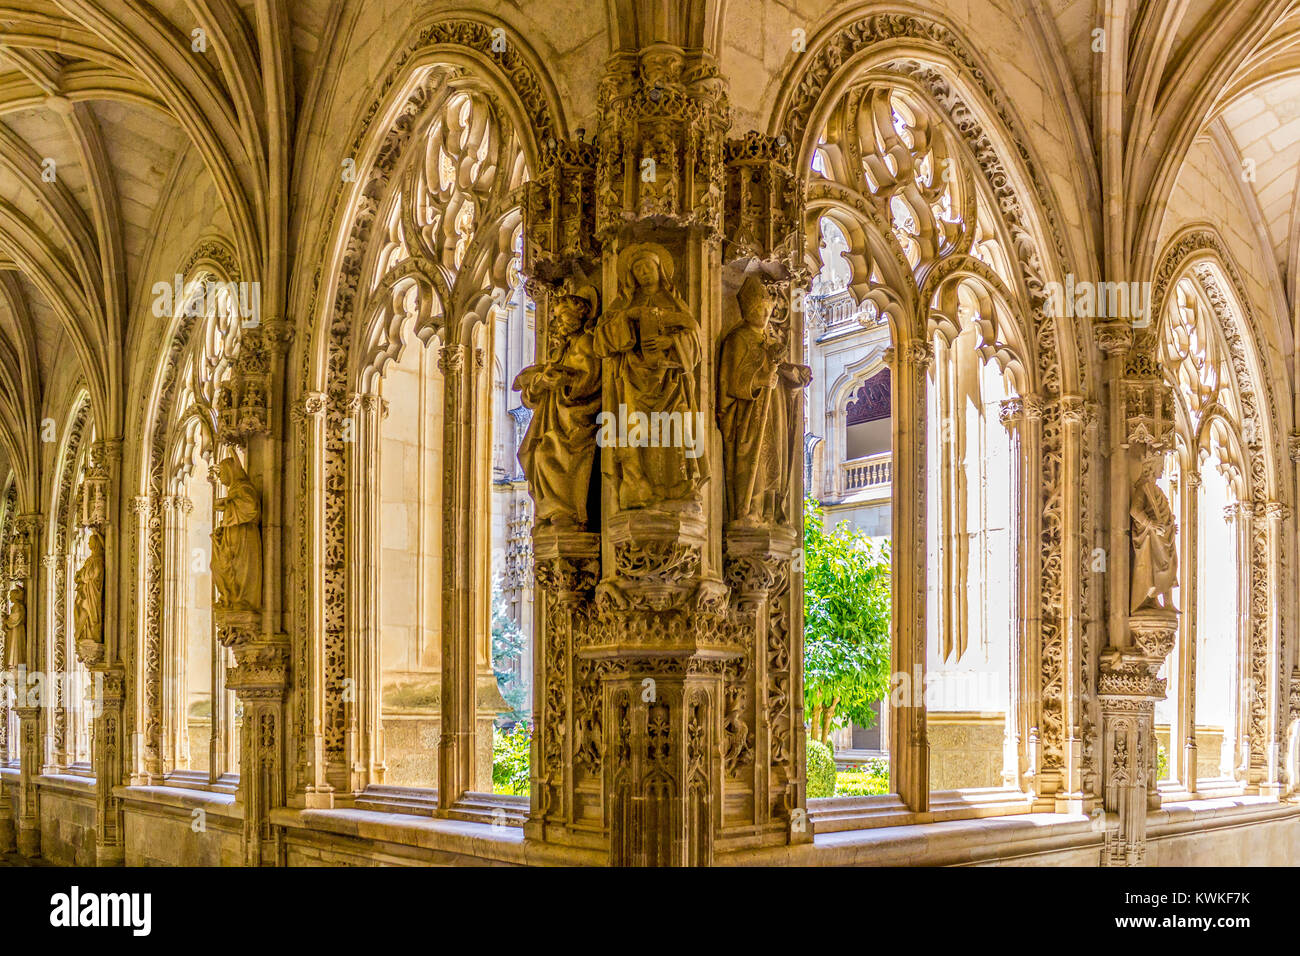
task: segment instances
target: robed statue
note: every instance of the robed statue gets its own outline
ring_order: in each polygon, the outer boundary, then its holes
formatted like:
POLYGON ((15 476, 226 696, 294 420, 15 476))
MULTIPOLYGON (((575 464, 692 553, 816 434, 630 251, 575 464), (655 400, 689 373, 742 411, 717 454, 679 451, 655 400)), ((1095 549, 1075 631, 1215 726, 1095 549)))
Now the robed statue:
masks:
POLYGON ((1134 479, 1130 499, 1130 512, 1132 552, 1131 587, 1131 613, 1153 610, 1173 611, 1172 592, 1177 583, 1176 526, 1174 514, 1167 498, 1155 480, 1163 462, 1159 454, 1149 454, 1135 461, 1131 467, 1134 479))
POLYGON ((4 619, 5 647, 5 661, 7 669, 13 670, 26 665, 26 620, 27 616, 25 587, 20 582, 14 584, 9 593, 9 607, 4 619))
POLYGON ((77 644, 103 642, 103 597, 105 566, 103 538, 97 530, 91 529, 87 539, 87 556, 75 575, 74 631, 77 644))
POLYGON ((221 516, 212 534, 213 547, 212 568, 217 594, 216 608, 243 611, 260 611, 262 606, 262 560, 260 499, 258 493, 238 459, 230 455, 218 465, 218 480, 227 493, 215 501, 214 508, 221 516))
POLYGON ((535 525, 575 530, 585 530, 588 520, 588 499, 596 450, 596 419, 601 403, 601 362, 595 353, 593 327, 599 308, 598 292, 588 284, 557 293, 551 312, 552 359, 521 370, 513 385, 521 393, 522 403, 534 412, 517 454, 535 500, 535 525))
POLYGON ((737 293, 742 322, 724 339, 719 358, 718 420, 723 439, 727 514, 729 523, 748 528, 788 521, 788 492, 802 428, 795 427, 797 391, 811 382, 811 368, 783 360, 788 350, 769 325, 775 302, 758 275, 749 275, 737 293))
POLYGON ((595 352, 608 363, 610 390, 605 411, 610 427, 601 429, 613 446, 613 467, 619 508, 627 509, 691 503, 707 475, 696 380, 701 357, 700 326, 673 285, 673 259, 664 246, 647 242, 628 247, 618 258, 619 295, 595 327, 595 352))

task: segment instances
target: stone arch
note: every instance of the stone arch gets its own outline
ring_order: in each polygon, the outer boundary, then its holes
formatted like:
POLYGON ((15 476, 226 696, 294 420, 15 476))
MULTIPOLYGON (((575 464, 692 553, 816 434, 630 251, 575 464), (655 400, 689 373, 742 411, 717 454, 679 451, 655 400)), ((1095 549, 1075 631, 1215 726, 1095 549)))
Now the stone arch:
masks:
MULTIPOLYGON (((162 755, 164 587, 165 501, 168 495, 167 468, 174 442, 172 423, 175 404, 183 387, 182 372, 194 346, 194 337, 201 324, 197 316, 185 314, 184 299, 174 302, 173 314, 167 320, 164 340, 166 345, 143 392, 138 415, 140 437, 133 484, 135 495, 131 500, 134 519, 129 546, 141 568, 140 586, 131 590, 130 620, 141 646, 132 649, 131 663, 140 692, 135 695, 134 706, 123 717, 128 732, 139 726, 142 744, 134 756, 137 772, 160 776, 163 772, 162 755)), ((233 246, 223 237, 215 236, 201 240, 177 267, 185 291, 196 283, 209 280, 225 283, 241 281, 241 273, 233 246)))
POLYGON ((1291 518, 1288 483, 1280 479, 1285 473, 1280 421, 1284 409, 1278 404, 1257 317, 1251 306, 1236 265, 1214 228, 1193 224, 1172 236, 1159 256, 1152 293, 1153 328, 1136 337, 1127 362, 1131 371, 1158 367, 1157 350, 1171 292, 1178 281, 1189 276, 1209 304, 1227 354, 1231 383, 1241 408, 1242 430, 1249 525, 1248 630, 1246 652, 1248 665, 1241 702, 1246 714, 1248 745, 1246 783, 1255 784, 1267 779, 1271 749, 1283 747, 1290 676, 1285 665, 1291 605, 1285 583, 1290 580, 1283 530, 1291 518))
MULTIPOLYGON (((380 295, 364 290, 376 243, 375 229, 421 152, 418 147, 444 91, 472 93, 489 105, 523 158, 498 174, 488 208, 468 245, 456 274, 417 248, 386 289, 390 293, 405 282, 423 297, 416 335, 424 342, 441 339, 439 363, 450 379, 467 380, 483 358, 474 345, 474 328, 488 316, 493 299, 484 281, 495 281, 504 232, 508 243, 522 195, 514 188, 524 169, 538 170, 568 132, 557 94, 538 57, 514 35, 505 55, 492 52, 494 20, 453 17, 430 24, 396 60, 353 140, 351 155, 357 157, 357 182, 337 196, 322 258, 327 264, 312 293, 309 324, 301 338, 297 416, 304 425, 296 444, 297 454, 311 465, 298 469, 303 478, 296 490, 299 564, 308 580, 299 589, 296 620, 319 619, 321 638, 299 642, 293 715, 302 742, 293 775, 316 786, 356 784, 357 749, 375 752, 367 738, 347 744, 346 727, 374 710, 374 700, 344 701, 345 680, 358 680, 361 663, 348 635, 357 633, 355 583, 350 581, 349 564, 357 564, 352 470, 350 460, 356 449, 343 439, 348 422, 376 420, 382 410, 373 390, 383 366, 401 353, 400 320, 382 313, 380 295), (311 707, 320 707, 320 744, 307 740, 311 707), (325 539, 319 553, 309 549, 314 533, 325 539), (309 469, 320 475, 314 486, 307 484, 309 469), (319 747, 321 757, 309 758, 309 748, 319 747)), ((447 441, 470 445, 468 428, 449 427, 447 441)))
MULTIPOLYGON (((55 476, 48 516, 45 559, 49 600, 44 647, 44 659, 53 673, 60 675, 68 674, 74 662, 70 656, 72 624, 67 615, 69 579, 75 573, 74 554, 78 526, 79 494, 75 486, 79 474, 87 464, 89 448, 87 443, 93 428, 90 391, 79 386, 71 405, 57 450, 55 476)), ((52 711, 48 731, 53 739, 55 766, 67 766, 68 705, 63 685, 56 684, 59 696, 52 711)))

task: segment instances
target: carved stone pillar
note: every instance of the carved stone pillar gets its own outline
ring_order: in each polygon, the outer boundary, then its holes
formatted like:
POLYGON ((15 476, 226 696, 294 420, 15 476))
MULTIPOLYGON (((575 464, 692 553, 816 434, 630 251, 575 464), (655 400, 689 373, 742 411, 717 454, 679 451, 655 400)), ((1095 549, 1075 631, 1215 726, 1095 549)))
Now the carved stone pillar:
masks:
MULTIPOLYGON (((913 675, 913 686, 925 687, 926 657, 926 504, 922 495, 910 495, 900 499, 892 513, 892 573, 891 622, 892 672, 913 675)), ((925 488, 927 479, 926 422, 926 377, 934 356, 929 342, 911 341, 887 352, 894 390, 893 405, 895 409, 894 476, 904 487, 925 488)), ((924 702, 915 694, 907 696, 907 703, 891 707, 890 778, 905 806, 916 812, 928 811, 929 750, 924 702)))
POLYGON ((1167 499, 1156 482, 1171 435, 1172 396, 1168 387, 1153 375, 1133 375, 1118 382, 1124 417, 1124 479, 1111 493, 1125 501, 1128 536, 1126 588, 1120 594, 1126 614, 1121 631, 1112 630, 1109 644, 1101 654, 1098 694, 1101 704, 1105 812, 1118 825, 1108 828, 1102 856, 1103 865, 1140 865, 1144 858, 1147 811, 1160 805, 1156 789, 1156 742, 1154 732, 1154 705, 1165 693, 1166 681, 1156 676, 1174 644, 1178 626, 1178 609, 1173 606, 1172 593, 1177 583, 1176 522, 1167 499))
POLYGON ((119 665, 98 664, 90 667, 96 693, 92 706, 92 732, 94 743, 93 761, 96 779, 96 866, 119 866, 124 864, 125 848, 124 816, 120 801, 113 792, 123 764, 122 741, 122 713, 125 696, 124 669, 119 665))
POLYGON ((348 789, 356 793, 370 783, 383 783, 383 735, 380 714, 381 665, 380 660, 380 511, 378 497, 370 491, 380 487, 381 422, 385 415, 385 402, 375 394, 355 394, 349 398, 347 413, 353 423, 354 439, 350 444, 349 467, 350 499, 355 508, 347 527, 348 553, 365 557, 349 563, 349 592, 355 598, 348 602, 349 626, 357 640, 348 642, 347 674, 356 675, 358 693, 344 698, 345 726, 345 746, 351 768, 348 789))
POLYGON ((1286 578, 1283 572, 1283 555, 1285 548, 1284 530, 1291 513, 1289 507, 1278 501, 1268 501, 1263 508, 1267 529, 1267 567, 1269 603, 1268 610, 1265 679, 1267 683, 1267 706, 1266 775, 1260 793, 1279 798, 1284 791, 1283 766, 1285 747, 1284 731, 1288 704, 1287 670, 1283 637, 1283 598, 1286 578))
POLYGON ((19 706, 14 709, 19 719, 19 735, 20 785, 16 818, 17 833, 16 838, 18 852, 27 858, 35 858, 40 856, 40 845, 39 792, 36 784, 41 756, 39 725, 41 708, 37 706, 19 706))
POLYGON ((708 55, 662 45, 613 57, 601 87, 600 115, 609 119, 592 144, 558 144, 527 205, 525 267, 546 305, 539 308, 538 365, 520 374, 526 399, 537 406, 521 456, 535 501, 534 562, 538 591, 533 800, 528 838, 602 851, 614 865, 705 865, 729 850, 809 840, 803 792, 804 734, 798 664, 803 648, 797 565, 802 489, 802 328, 788 301, 798 268, 786 247, 799 222, 787 143, 755 133, 728 143, 725 87, 708 55), (738 331, 763 345, 771 376, 761 402, 724 405, 730 337, 738 331), (599 390, 588 424, 567 427, 532 381, 577 381, 598 360, 599 390), (746 415, 767 415, 759 444, 740 452, 737 420, 746 415), (585 229, 594 229, 595 245, 574 238, 585 229), (564 452, 536 446, 550 435, 564 452))
MULTIPOLYGON (((324 699, 325 675, 324 614, 319 582, 311 575, 296 583, 299 605, 297 619, 304 623, 296 644, 295 677, 295 735, 299 748, 295 765, 293 803, 308 808, 329 808, 333 806, 333 787, 328 783, 324 728, 325 724, 324 699)), ((300 569, 322 567, 324 563, 323 530, 312 523, 323 511, 325 471, 321 453, 325 445, 325 426, 328 397, 323 393, 312 392, 303 396, 292 410, 296 431, 294 459, 298 476, 299 537, 296 543, 296 567, 300 569)))
POLYGON ((284 700, 288 682, 289 642, 280 634, 274 639, 239 641, 231 645, 236 664, 227 671, 226 686, 235 692, 244 707, 240 762, 240 796, 243 806, 245 864, 249 866, 281 865, 280 848, 269 818, 270 810, 285 805, 284 780, 284 700))
POLYGON ((10 594, 6 596, 13 600, 15 587, 22 586, 21 599, 25 608, 25 646, 16 653, 6 649, 18 662, 13 676, 17 705, 14 710, 19 719, 20 788, 16 818, 16 839, 18 850, 23 856, 36 857, 40 851, 39 791, 35 781, 41 772, 44 754, 42 722, 51 691, 51 682, 43 679, 32 683, 31 676, 45 667, 40 651, 38 617, 40 612, 36 572, 41 520, 39 512, 16 515, 13 536, 7 557, 10 594))
POLYGON ((1155 676, 1174 643, 1177 623, 1162 615, 1152 615, 1149 619, 1135 618, 1129 622, 1133 645, 1131 650, 1107 649, 1102 655, 1099 687, 1103 726, 1103 759, 1105 771, 1104 811, 1118 816, 1118 827, 1108 828, 1102 858, 1103 866, 1139 866, 1144 858, 1149 783, 1154 763, 1154 703, 1165 695, 1165 681, 1155 676))
POLYGON ((1228 504, 1225 508, 1225 517, 1231 521, 1235 534, 1237 566, 1246 570, 1238 576, 1238 627, 1235 648, 1235 671, 1237 681, 1233 696, 1233 709, 1235 736, 1233 751, 1233 777, 1248 787, 1250 783, 1251 737, 1254 704, 1258 690, 1252 671, 1251 662, 1255 633, 1253 597, 1257 590, 1256 579, 1258 575, 1252 559, 1254 540, 1254 509, 1249 501, 1228 504))
POLYGON ((127 783, 132 786, 147 785, 162 775, 161 750, 150 736, 151 725, 157 726, 161 716, 154 708, 154 700, 161 702, 160 683, 158 676, 150 667, 150 644, 156 641, 161 649, 161 635, 150 633, 155 621, 161 629, 160 611, 151 611, 148 605, 160 595, 150 593, 151 567, 158 568, 161 556, 161 535, 157 536, 155 553, 155 537, 151 533, 150 522, 157 509, 151 496, 141 495, 130 498, 130 509, 134 518, 133 531, 136 549, 134 592, 143 597, 135 602, 136 617, 132 622, 133 632, 139 636, 141 646, 139 654, 134 655, 130 665, 134 683, 131 712, 125 715, 124 732, 129 734, 129 758, 127 783))
MULTIPOLYGON (((1032 775, 1027 761, 1029 742, 1033 725, 1029 708, 1031 676, 1033 672, 1027 665, 1028 645, 1026 638, 1031 605, 1028 600, 1027 582, 1035 575, 1020 573, 1013 582, 1012 622, 1008 666, 1012 679, 1009 689, 1008 713, 1004 735, 1002 781, 1004 787, 1028 791, 1032 775)), ((1002 401, 999 406, 999 421, 1007 431, 1010 443, 1011 486, 1015 495, 1012 517, 1013 524, 1012 541, 1016 554, 1033 554, 1034 542, 1028 537, 1030 502, 1037 497, 1037 485, 1026 480, 1033 466, 1031 458, 1026 454, 1026 401, 1016 396, 1002 401)))
POLYGON ((1061 594, 1063 653, 1063 770, 1062 788, 1057 795, 1057 808, 1079 812, 1085 810, 1084 759, 1084 708, 1086 704, 1081 683, 1084 667, 1086 637, 1082 622, 1082 586, 1084 570, 1082 566, 1082 464, 1086 403, 1080 396, 1063 396, 1059 401, 1062 448, 1061 484, 1065 491, 1061 499, 1061 594))
MULTIPOLYGON (((443 484, 443 548, 450 558, 443 563, 442 602, 442 673, 464 675, 475 674, 474 606, 478 596, 473 593, 472 565, 474 521, 472 470, 475 462, 471 441, 473 433, 474 399, 473 376, 466 368, 468 347, 456 342, 440 348, 437 361, 444 378, 444 448, 448 449, 443 484)), ((439 743, 439 806, 445 813, 475 787, 474 723, 476 718, 477 680, 458 680, 447 684, 441 696, 441 723, 439 743)))
POLYGON ((1180 691, 1176 718, 1170 733, 1170 756, 1172 774, 1190 794, 1197 791, 1196 686, 1198 584, 1200 491, 1203 483, 1200 473, 1194 470, 1183 473, 1181 525, 1183 529, 1180 579, 1182 583, 1180 590, 1183 602, 1177 670, 1180 691), (1183 741, 1180 748, 1176 734, 1181 734, 1183 741))
POLYGON ((71 672, 66 655, 66 617, 65 613, 67 558, 62 552, 45 554, 41 560, 44 576, 44 603, 51 611, 43 629, 49 634, 47 646, 48 671, 58 676, 54 682, 51 700, 54 705, 47 717, 46 756, 42 774, 58 773, 68 765, 67 735, 69 730, 66 719, 71 672))

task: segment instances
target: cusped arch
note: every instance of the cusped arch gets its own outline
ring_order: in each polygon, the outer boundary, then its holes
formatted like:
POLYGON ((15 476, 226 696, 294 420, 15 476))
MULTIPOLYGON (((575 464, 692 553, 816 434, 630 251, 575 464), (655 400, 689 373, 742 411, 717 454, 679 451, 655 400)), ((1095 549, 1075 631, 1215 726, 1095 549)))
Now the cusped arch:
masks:
POLYGON ((1055 199, 1044 184, 1014 119, 1000 104, 1006 101, 972 53, 969 45, 951 26, 918 14, 849 12, 828 24, 812 37, 787 74, 769 121, 769 133, 786 137, 796 145, 796 167, 806 179, 820 130, 841 98, 853 87, 874 77, 904 87, 934 106, 982 177, 1008 241, 1005 245, 1017 268, 1015 293, 1034 317, 1034 347, 1042 388, 1050 394, 1079 394, 1088 378, 1089 356, 1076 346, 1073 328, 1050 320, 1045 311, 1048 283, 1062 281, 1067 254, 1055 199))

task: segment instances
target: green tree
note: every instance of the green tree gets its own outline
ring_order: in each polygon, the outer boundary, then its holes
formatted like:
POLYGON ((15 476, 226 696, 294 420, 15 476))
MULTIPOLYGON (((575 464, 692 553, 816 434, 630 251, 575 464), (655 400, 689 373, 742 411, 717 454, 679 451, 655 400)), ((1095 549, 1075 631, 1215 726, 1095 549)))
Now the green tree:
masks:
POLYGON ((828 531, 820 504, 811 497, 805 502, 804 578, 805 596, 804 705, 814 739, 826 742, 831 731, 851 720, 860 726, 870 726, 877 717, 871 706, 888 695, 890 670, 890 559, 888 542, 878 547, 864 534, 843 520, 828 531))

